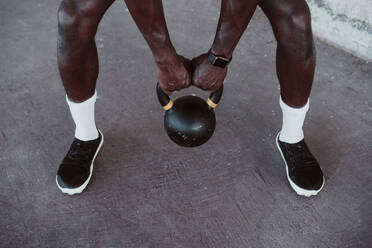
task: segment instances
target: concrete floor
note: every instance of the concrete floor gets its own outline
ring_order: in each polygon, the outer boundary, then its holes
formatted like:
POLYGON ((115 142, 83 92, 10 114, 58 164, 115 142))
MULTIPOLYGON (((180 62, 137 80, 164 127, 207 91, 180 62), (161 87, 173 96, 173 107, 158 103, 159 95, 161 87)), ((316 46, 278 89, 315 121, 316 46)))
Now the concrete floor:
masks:
MULTIPOLYGON (((97 37, 100 59, 100 74, 98 82, 97 123, 105 135, 105 143, 96 163, 95 172, 91 182, 82 195, 68 196, 61 193, 55 184, 55 173, 73 138, 73 123, 68 111, 56 64, 56 13, 60 0, 11 1, 0 2, 0 189, 0 247, 156 247, 163 248, 240 247, 244 248, 279 247, 287 248, 312 247, 372 247, 372 65, 317 40, 317 69, 311 100, 311 109, 306 120, 305 129, 308 144, 322 165, 326 178, 325 188, 318 196, 310 198, 299 197, 292 190, 286 180, 284 166, 274 142, 274 138, 281 125, 281 114, 278 104, 279 91, 275 70, 275 43, 268 21, 259 9, 235 52, 225 87, 225 93, 217 111, 218 127, 210 142, 199 148, 186 149, 174 145, 167 137, 162 126, 163 113, 155 96, 155 67, 149 50, 122 2, 117 1, 104 18, 97 37)), ((217 20, 218 1, 167 1, 165 5, 171 36, 178 51, 190 58, 208 50, 212 41, 217 20)), ((203 96, 207 95, 195 89, 190 89, 179 94, 194 92, 203 96)))

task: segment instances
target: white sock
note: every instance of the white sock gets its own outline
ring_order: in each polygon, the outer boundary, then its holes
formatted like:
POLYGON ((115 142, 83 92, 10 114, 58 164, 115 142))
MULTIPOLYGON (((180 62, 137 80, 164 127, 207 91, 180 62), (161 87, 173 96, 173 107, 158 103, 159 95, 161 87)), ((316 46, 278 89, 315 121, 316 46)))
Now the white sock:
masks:
POLYGON ((304 137, 303 129, 302 129, 305 117, 307 112, 309 108, 309 99, 304 107, 298 108, 294 108, 289 106, 283 102, 281 96, 279 102, 283 115, 282 124, 282 128, 280 132, 279 140, 283 142, 290 143, 292 144, 301 141, 304 137))
POLYGON ((75 137, 83 141, 87 141, 96 139, 99 137, 95 122, 95 104, 97 96, 97 92, 95 91, 94 95, 88 99, 83 102, 79 103, 72 102, 66 94, 66 100, 69 106, 71 114, 76 126, 75 131, 75 137))

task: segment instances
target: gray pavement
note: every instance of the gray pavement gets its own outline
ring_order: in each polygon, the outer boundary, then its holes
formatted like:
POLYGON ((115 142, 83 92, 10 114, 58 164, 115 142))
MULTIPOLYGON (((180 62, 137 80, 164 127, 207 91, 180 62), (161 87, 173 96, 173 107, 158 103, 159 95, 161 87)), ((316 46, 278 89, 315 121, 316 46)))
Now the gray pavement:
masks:
MULTIPOLYGON (((283 163, 275 145, 274 138, 281 126, 281 114, 278 102, 279 92, 275 69, 275 43, 269 23, 261 11, 257 10, 235 53, 225 85, 225 93, 217 111, 217 129, 211 140, 200 148, 185 149, 177 146, 168 139, 162 127, 163 114, 155 95, 155 68, 150 51, 122 2, 116 2, 104 18, 97 35, 100 60, 100 74, 98 82, 97 123, 105 136, 105 144, 96 161, 94 175, 89 186, 81 195, 69 196, 62 194, 55 184, 56 171, 72 140, 74 127, 66 103, 56 64, 56 14, 59 2, 55 0, 0 1, 0 247, 132 247, 187 248, 218 247, 238 248, 372 247, 372 64, 352 56, 317 40, 317 67, 310 108, 305 125, 305 133, 308 144, 322 165, 326 178, 325 189, 317 197, 305 198, 296 195, 287 182, 283 163)), ((172 39, 178 51, 190 58, 208 50, 213 38, 218 16, 219 1, 173 1, 167 0, 164 5, 172 39)), ((194 93, 203 96, 207 94, 193 88, 175 95, 194 93)))

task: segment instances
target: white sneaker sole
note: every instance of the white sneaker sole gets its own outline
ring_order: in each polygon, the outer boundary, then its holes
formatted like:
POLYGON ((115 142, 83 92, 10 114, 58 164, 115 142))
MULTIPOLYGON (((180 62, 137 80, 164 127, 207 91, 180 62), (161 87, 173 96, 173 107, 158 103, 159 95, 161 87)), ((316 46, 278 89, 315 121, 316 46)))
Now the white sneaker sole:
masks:
POLYGON ((64 193, 69 194, 67 195, 72 195, 80 193, 85 189, 89 182, 91 178, 93 171, 94 163, 95 159, 98 154, 99 150, 100 150, 102 145, 103 145, 104 137, 101 131, 99 130, 98 130, 101 135, 102 138, 100 143, 92 160, 92 162, 90 166, 90 172, 89 176, 85 182, 80 186, 76 188, 64 188, 59 185, 57 179, 57 175, 56 178, 56 183, 59 189, 64 193))
POLYGON ((316 195, 323 189, 325 183, 325 179, 323 176, 323 183, 319 190, 310 190, 304 189, 295 184, 290 178, 289 176, 288 167, 287 163, 282 152, 278 142, 280 133, 280 131, 276 137, 276 144, 283 160, 285 164, 286 168, 286 172, 287 178, 291 187, 292 187, 295 192, 299 195, 308 197, 316 195))

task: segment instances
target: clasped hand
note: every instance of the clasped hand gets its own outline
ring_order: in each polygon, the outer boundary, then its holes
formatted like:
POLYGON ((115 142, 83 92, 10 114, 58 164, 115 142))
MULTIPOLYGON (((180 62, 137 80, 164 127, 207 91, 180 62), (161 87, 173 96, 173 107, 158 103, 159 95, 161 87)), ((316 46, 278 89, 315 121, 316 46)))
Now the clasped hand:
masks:
POLYGON ((171 95, 173 91, 177 91, 194 85, 199 88, 206 91, 213 92, 220 88, 227 74, 227 67, 223 68, 217 67, 211 64, 206 53, 190 60, 182 56, 178 55, 173 59, 165 63, 157 65, 157 78, 160 86, 166 94, 171 95))

